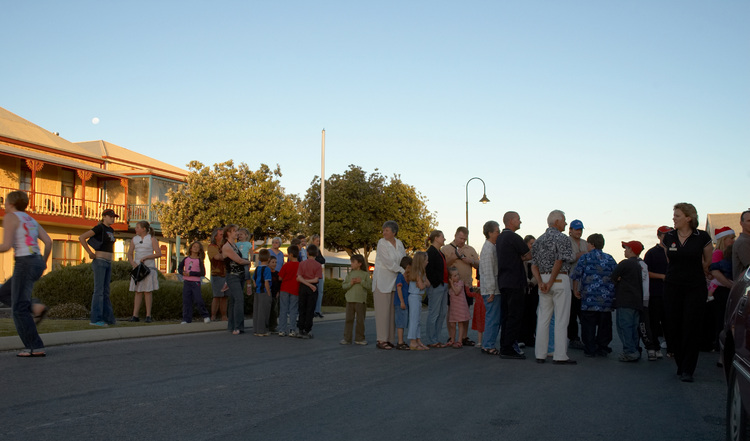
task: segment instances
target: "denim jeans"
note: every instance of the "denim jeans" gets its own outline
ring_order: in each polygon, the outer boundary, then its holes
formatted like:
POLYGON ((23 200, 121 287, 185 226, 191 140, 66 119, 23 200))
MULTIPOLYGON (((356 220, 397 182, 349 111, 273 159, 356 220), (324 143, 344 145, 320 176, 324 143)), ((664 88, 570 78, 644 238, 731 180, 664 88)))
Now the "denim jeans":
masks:
POLYGON ((422 296, 419 294, 409 294, 408 299, 408 323, 407 338, 411 340, 417 339, 421 339, 420 318, 422 307, 422 296))
POLYGON ((108 324, 115 324, 115 319, 112 306, 110 299, 110 287, 112 267, 112 262, 108 260, 99 258, 95 258, 92 262, 92 266, 94 274, 94 292, 92 298, 90 321, 93 323, 100 322, 104 322, 108 324))
POLYGON ((11 304, 14 323, 20 338, 25 348, 32 351, 43 349, 44 345, 37 331, 31 308, 31 295, 34 282, 40 278, 46 267, 41 255, 15 257, 15 265, 12 277, 6 283, 11 283, 11 304))
POLYGON ((447 286, 444 282, 436 287, 429 284, 426 291, 428 299, 428 312, 425 327, 429 344, 435 344, 440 342, 440 335, 443 327, 446 323, 447 305, 447 286))
POLYGON ((318 295, 316 303, 315 312, 316 313, 321 314, 322 302, 324 291, 324 278, 320 278, 322 279, 319 279, 317 287, 318 287, 318 295))
POLYGON ((281 291, 279 295, 279 317, 278 330, 279 332, 288 333, 293 330, 295 330, 298 317, 298 296, 281 291))
POLYGON ((245 318, 244 313, 244 297, 243 286, 244 276, 241 274, 227 274, 226 281, 228 288, 226 292, 228 295, 228 330, 232 331, 237 330, 244 332, 244 322, 245 318))
POLYGON ((183 290, 182 294, 183 300, 183 321, 190 323, 192 322, 194 306, 196 307, 203 318, 209 317, 209 314, 205 306, 201 293, 201 282, 197 281, 183 281, 183 290))
POLYGON ((639 311, 631 308, 618 308, 616 314, 618 336, 619 336, 623 346, 623 352, 627 355, 640 355, 639 350, 639 311))
POLYGON ((485 306, 486 311, 485 318, 485 330, 483 335, 482 348, 487 350, 495 348, 496 350, 497 340, 499 334, 501 318, 501 298, 499 294, 494 295, 493 302, 488 302, 489 296, 482 296, 485 306))

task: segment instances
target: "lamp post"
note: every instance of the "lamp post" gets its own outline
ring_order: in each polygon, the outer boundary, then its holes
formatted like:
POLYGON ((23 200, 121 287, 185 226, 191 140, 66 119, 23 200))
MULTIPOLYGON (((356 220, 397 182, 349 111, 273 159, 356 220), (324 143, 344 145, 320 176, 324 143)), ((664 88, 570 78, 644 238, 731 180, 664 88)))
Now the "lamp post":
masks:
MULTIPOLYGON (((483 185, 483 197, 478 201, 484 204, 490 202, 486 195, 486 185, 482 179, 478 177, 473 177, 467 181, 466 186, 466 228, 469 228, 469 213, 468 209, 469 205, 468 198, 468 186, 471 181, 477 179, 481 181, 483 185)), ((467 244, 468 242, 468 234, 467 236, 467 244)))

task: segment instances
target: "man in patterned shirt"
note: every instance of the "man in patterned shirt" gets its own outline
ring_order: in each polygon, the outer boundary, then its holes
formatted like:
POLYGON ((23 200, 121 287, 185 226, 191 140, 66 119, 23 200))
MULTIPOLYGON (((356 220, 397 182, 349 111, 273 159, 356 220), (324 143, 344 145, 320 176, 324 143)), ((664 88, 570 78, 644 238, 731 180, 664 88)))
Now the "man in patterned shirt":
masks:
POLYGON ((567 225, 564 212, 554 209, 548 216, 547 222, 549 227, 538 239, 532 247, 532 271, 539 283, 539 310, 536 334, 535 355, 538 363, 544 363, 546 359, 549 339, 549 327, 553 311, 555 316, 555 345, 553 359, 553 364, 576 364, 575 360, 570 360, 567 355, 567 332, 570 310, 570 281, 568 275, 571 267, 569 262, 574 256, 570 239, 562 233, 567 225))
POLYGON ((576 298, 580 299, 581 307, 580 317, 581 321, 581 335, 584 347, 584 352, 587 357, 602 356, 607 356, 611 350, 609 346, 612 340, 612 311, 614 296, 614 285, 610 276, 617 264, 612 256, 602 251, 605 242, 602 234, 593 234, 588 237, 587 241, 590 251, 581 256, 571 275, 574 285, 574 294, 576 298))

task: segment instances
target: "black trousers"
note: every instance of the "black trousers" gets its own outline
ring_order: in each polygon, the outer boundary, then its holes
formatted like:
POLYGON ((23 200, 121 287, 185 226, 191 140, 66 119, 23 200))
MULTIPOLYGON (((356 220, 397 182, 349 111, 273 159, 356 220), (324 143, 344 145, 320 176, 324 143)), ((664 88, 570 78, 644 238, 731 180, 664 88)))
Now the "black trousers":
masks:
MULTIPOLYGON (((314 292, 306 285, 300 283, 299 288, 298 310, 299 314, 298 319, 297 326, 300 332, 304 333, 308 333, 311 331, 313 324, 313 319, 318 295, 317 290, 314 292)), ((317 287, 317 283, 312 285, 317 287)))
POLYGON ((651 297, 649 303, 648 311, 652 334, 657 341, 659 337, 665 337, 665 316, 663 295, 657 297, 651 297))
POLYGON ((613 332, 612 315, 611 311, 580 311, 581 323, 581 336, 584 347, 584 352, 588 355, 593 355, 598 351, 602 351, 608 353, 610 349, 609 346, 613 337, 613 332))
POLYGON ((501 335, 500 342, 501 352, 514 352, 513 346, 519 338, 524 306, 524 289, 516 288, 500 288, 501 297, 501 335))
POLYGON ((580 340, 579 334, 578 319, 581 314, 581 300, 577 298, 571 291, 571 305, 569 318, 568 331, 568 340, 573 341, 580 340))
POLYGON ((707 297, 707 287, 705 283, 693 285, 680 285, 672 283, 665 283, 664 299, 668 330, 666 334, 667 342, 670 351, 674 352, 674 359, 678 368, 678 374, 686 373, 692 375, 696 367, 699 353, 701 330, 701 320, 707 297))

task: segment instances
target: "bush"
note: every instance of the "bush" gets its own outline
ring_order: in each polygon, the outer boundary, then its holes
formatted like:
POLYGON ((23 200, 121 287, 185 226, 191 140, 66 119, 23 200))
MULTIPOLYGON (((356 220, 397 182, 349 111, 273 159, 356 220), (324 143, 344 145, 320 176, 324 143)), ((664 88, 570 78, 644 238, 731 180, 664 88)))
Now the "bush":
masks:
MULTIPOLYGON (((159 289, 153 292, 152 315, 153 320, 182 320, 182 298, 183 282, 166 280, 159 280, 159 289)), ((129 291, 129 281, 120 280, 112 283, 110 295, 115 317, 132 317, 135 293, 129 291)), ((201 284, 201 294, 207 309, 210 313, 212 294, 210 284, 201 284)), ((203 319, 195 306, 193 313, 194 320, 203 319)), ((140 315, 145 315, 145 305, 142 301, 140 315)))
POLYGON ((72 303, 64 303, 49 308, 49 317, 56 319, 87 319, 89 316, 89 311, 83 305, 72 303))

